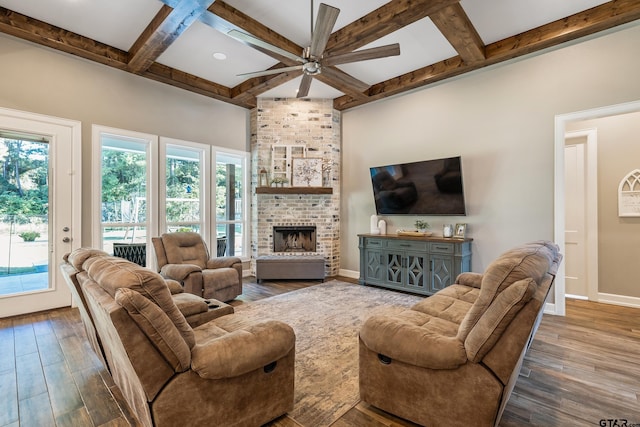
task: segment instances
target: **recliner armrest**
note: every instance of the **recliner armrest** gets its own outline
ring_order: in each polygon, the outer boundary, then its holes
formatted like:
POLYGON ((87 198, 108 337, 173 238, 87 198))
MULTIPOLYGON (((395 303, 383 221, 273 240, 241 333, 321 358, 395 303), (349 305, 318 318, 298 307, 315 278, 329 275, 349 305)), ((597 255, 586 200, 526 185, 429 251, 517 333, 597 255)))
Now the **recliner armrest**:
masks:
POLYGON ((267 320, 230 333, 203 343, 197 343, 192 352, 191 368, 202 378, 211 379, 232 378, 261 368, 286 356, 295 347, 295 334, 292 328, 283 322, 272 320, 267 320))
POLYGON ((467 362, 467 357, 463 343, 454 336, 445 336, 429 329, 428 325, 422 326, 408 323, 400 319, 383 315, 375 315, 366 320, 360 331, 360 337, 366 347, 375 352, 396 360, 412 365, 432 369, 453 369, 467 362))
POLYGON ((179 281, 183 281, 188 275, 194 272, 201 272, 202 270, 199 266, 192 264, 166 264, 161 268, 160 273, 163 277, 168 278, 179 281))
POLYGON ((206 267, 207 269, 226 268, 234 267, 235 264, 241 263, 241 259, 237 257, 231 256, 222 257, 212 258, 207 261, 206 267))
POLYGON ((471 272, 466 272, 458 275, 454 283, 466 286, 474 287, 480 289, 483 276, 483 274, 471 272))

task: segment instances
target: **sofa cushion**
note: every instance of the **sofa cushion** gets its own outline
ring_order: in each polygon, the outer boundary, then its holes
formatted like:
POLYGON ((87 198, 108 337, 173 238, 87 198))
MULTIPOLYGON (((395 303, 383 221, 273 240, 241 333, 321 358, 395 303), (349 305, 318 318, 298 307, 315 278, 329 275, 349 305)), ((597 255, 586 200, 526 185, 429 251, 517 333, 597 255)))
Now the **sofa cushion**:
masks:
POLYGON ((167 315, 155 304, 134 290, 126 288, 120 288, 116 290, 115 298, 116 302, 126 310, 135 322, 150 340, 176 372, 183 372, 190 368, 191 360, 191 352, 189 347, 167 315))
POLYGON ((407 310, 398 315, 391 316, 385 315, 373 315, 366 320, 360 331, 360 337, 365 346, 372 351, 402 362, 412 365, 430 369, 453 369, 467 362, 467 358, 463 344, 455 335, 455 323, 453 328, 449 328, 449 334, 446 333, 446 321, 414 310, 407 310))
POLYGON ((483 274, 480 291, 478 298, 465 317, 460 327, 458 338, 464 341, 469 333, 489 306, 500 293, 514 283, 530 277, 540 284, 558 254, 558 247, 552 242, 532 242, 512 249, 504 253, 490 264, 483 274))
POLYGON ((440 318, 459 325, 462 321, 476 299, 479 290, 475 288, 470 288, 458 285, 452 285, 423 300, 414 305, 411 310, 422 312, 431 316, 440 318))
POLYGON ((114 298, 117 290, 121 288, 129 288, 136 291, 153 302, 164 311, 174 324, 190 348, 196 344, 193 332, 186 320, 175 304, 168 287, 163 278, 157 273, 121 258, 109 256, 89 258, 84 264, 84 268, 94 281, 114 298))
POLYGON ((231 378, 242 375, 263 367, 282 358, 290 352, 295 346, 295 334, 292 328, 285 323, 273 320, 266 320, 259 323, 255 323, 206 342, 200 342, 193 350, 192 367, 202 378, 213 379, 231 378))
POLYGON ((531 300, 537 288, 537 284, 532 278, 521 280, 513 284, 498 295, 478 321, 466 338, 464 345, 469 360, 473 362, 479 362, 494 345, 500 337, 506 328, 525 304, 531 300))

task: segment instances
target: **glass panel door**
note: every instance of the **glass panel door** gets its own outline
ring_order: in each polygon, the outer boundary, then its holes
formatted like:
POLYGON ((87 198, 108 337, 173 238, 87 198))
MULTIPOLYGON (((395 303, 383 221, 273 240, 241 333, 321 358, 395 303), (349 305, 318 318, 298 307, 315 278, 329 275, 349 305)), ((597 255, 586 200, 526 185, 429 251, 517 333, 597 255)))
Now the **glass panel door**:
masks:
POLYGON ((17 315, 71 305, 71 294, 58 267, 64 255, 79 246, 81 242, 81 206, 80 202, 81 176, 81 122, 8 109, 0 108, 0 317, 17 315))
POLYGON ((6 137, 0 137, 0 247, 4 248, 0 252, 0 294, 5 295, 49 289, 50 285, 48 276, 49 252, 48 243, 51 239, 49 233, 49 141, 42 137, 16 134, 6 137))

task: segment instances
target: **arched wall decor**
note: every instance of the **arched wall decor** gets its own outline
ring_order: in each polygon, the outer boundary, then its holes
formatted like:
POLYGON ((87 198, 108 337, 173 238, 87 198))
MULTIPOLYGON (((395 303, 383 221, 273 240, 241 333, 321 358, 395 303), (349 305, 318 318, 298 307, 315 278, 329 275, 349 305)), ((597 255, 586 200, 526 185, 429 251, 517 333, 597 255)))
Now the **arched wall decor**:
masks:
POLYGON ((640 217, 640 169, 635 169, 627 174, 620 182, 618 190, 618 217, 640 217))

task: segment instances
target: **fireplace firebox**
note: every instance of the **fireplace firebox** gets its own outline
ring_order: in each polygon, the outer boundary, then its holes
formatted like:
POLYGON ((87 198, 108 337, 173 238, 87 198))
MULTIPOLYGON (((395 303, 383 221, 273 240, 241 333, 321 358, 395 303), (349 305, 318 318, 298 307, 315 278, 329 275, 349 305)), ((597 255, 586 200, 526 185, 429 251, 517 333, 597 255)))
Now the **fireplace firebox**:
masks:
POLYGON ((316 252, 316 226, 273 226, 273 253, 288 252, 316 252))

